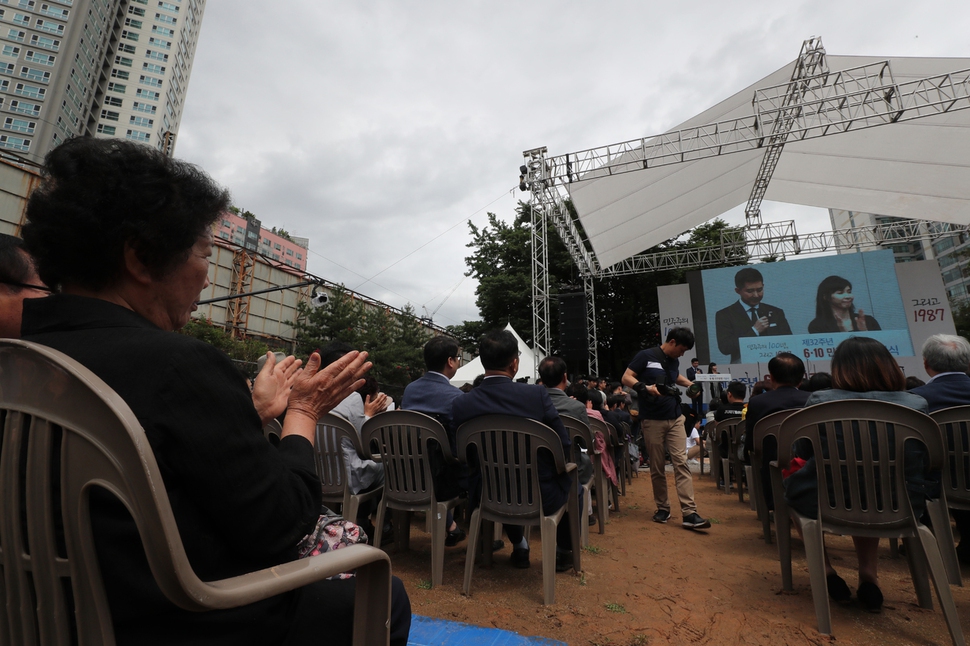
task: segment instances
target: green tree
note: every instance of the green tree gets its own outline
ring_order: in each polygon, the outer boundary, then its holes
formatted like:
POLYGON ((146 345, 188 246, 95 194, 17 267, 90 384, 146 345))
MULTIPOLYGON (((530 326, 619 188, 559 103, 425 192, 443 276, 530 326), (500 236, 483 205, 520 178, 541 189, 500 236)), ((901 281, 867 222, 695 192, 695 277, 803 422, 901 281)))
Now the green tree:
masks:
POLYGON ((257 340, 240 340, 234 339, 222 328, 215 325, 203 318, 196 318, 189 321, 179 332, 210 344, 226 353, 231 358, 237 361, 253 363, 270 349, 265 343, 257 340))
POLYGON ((361 347, 362 326, 365 311, 363 303, 356 299, 341 285, 332 290, 328 303, 320 307, 314 308, 302 302, 298 305, 299 319, 293 325, 297 334, 296 349, 298 356, 306 357, 315 350, 323 347, 332 341, 342 341, 354 347, 361 347))
POLYGON ((477 356, 478 350, 478 343, 481 337, 490 329, 485 321, 466 321, 460 324, 447 326, 446 330, 449 335, 456 339, 463 350, 477 356))
POLYGON ((961 305, 957 306, 952 309, 952 314, 957 335, 970 339, 970 301, 964 301, 961 305))

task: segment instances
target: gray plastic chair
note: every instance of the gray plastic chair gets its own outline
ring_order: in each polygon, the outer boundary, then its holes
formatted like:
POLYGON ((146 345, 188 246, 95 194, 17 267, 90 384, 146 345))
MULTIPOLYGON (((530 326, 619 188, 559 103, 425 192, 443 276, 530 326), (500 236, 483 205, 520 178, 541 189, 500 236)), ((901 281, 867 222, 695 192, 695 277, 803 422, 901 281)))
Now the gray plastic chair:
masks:
MULTIPOLYGON (((960 406, 935 411, 930 415, 938 424, 942 432, 946 457, 943 473, 942 485, 948 509, 970 510, 970 431, 970 406, 960 406)), ((940 540, 941 548, 950 578, 952 584, 963 586, 962 575, 957 557, 948 513, 944 510, 941 515, 944 522, 939 523, 933 517, 934 531, 940 540), (946 549, 947 545, 953 549, 946 549)))
POLYGON ((721 470, 724 482, 724 493, 729 494, 731 490, 732 472, 739 491, 739 500, 743 502, 743 480, 739 466, 740 462, 737 457, 737 446, 739 434, 736 429, 744 423, 741 418, 730 418, 720 421, 717 427, 717 438, 727 437, 728 455, 720 455, 720 450, 718 449, 721 470), (734 470, 730 467, 734 465, 734 470))
POLYGON ((75 631, 80 645, 115 644, 111 614, 100 573, 88 507, 92 487, 106 488, 126 506, 137 526, 156 583, 168 599, 183 609, 198 611, 231 608, 253 603, 349 570, 357 570, 354 622, 354 644, 385 645, 389 637, 390 605, 390 561, 381 550, 358 545, 220 581, 200 581, 188 561, 154 455, 142 428, 125 402, 89 370, 55 350, 23 341, 0 340, 0 418, 3 434, 0 450, 0 550, 3 603, 0 607, 0 642, 20 645, 69 644, 75 631), (59 554, 56 537, 62 528, 67 557, 59 554), (75 613, 69 613, 68 586, 75 605, 75 613))
POLYGON ((282 433, 282 425, 277 419, 273 419, 263 426, 263 430, 264 436, 271 445, 275 446, 279 445, 282 433))
MULTIPOLYGON (((579 419, 566 415, 559 415, 572 442, 573 460, 575 464, 575 455, 581 447, 586 449, 593 465, 593 477, 585 485, 581 484, 584 492, 583 502, 590 501, 591 489, 595 484, 597 501, 596 506, 596 514, 598 521, 600 534, 604 534, 608 512, 606 498, 606 484, 600 456, 593 451, 592 435, 588 426, 579 419)), ((580 523, 582 547, 590 545, 588 516, 584 513, 580 523)))
MULTIPOLYGON (((544 604, 548 605, 555 602, 556 528, 568 510, 569 515, 574 570, 581 572, 580 516, 578 506, 578 477, 576 465, 566 461, 559 435, 549 427, 534 420, 504 415, 488 415, 465 422, 457 431, 458 458, 467 463, 469 446, 474 447, 482 472, 482 504, 472 514, 465 567, 464 594, 469 595, 478 541, 482 535, 490 540, 493 523, 541 527, 544 604), (571 484, 566 503, 552 515, 543 515, 539 489, 538 456, 541 450, 551 455, 558 473, 569 473, 571 484)), ((483 559, 487 566, 491 561, 491 550, 485 549, 483 559)))
POLYGON ((589 420, 591 432, 593 436, 598 432, 603 435, 605 444, 605 450, 610 452, 610 456, 614 461, 614 467, 617 479, 617 483, 615 486, 608 477, 604 478, 609 488, 613 506, 613 511, 617 513, 620 511, 619 506, 620 485, 623 481, 622 465, 617 463, 616 464, 614 447, 615 445, 615 429, 610 425, 600 420, 590 417, 589 420))
MULTIPOLYGON (((943 464, 944 452, 939 428, 932 418, 904 406, 873 400, 843 400, 823 403, 794 412, 781 423, 777 464, 787 464, 791 457, 791 443, 803 437, 813 444, 818 487, 819 519, 810 519, 788 508, 789 515, 802 529, 814 603, 820 633, 832 634, 831 619, 824 564, 823 532, 872 537, 902 538, 905 546, 919 606, 932 609, 932 600, 927 579, 927 564, 954 644, 965 644, 963 635, 938 543, 930 530, 919 521, 912 509, 905 480, 904 447, 906 440, 916 440, 925 447, 928 455, 928 469, 939 469, 943 464), (850 433, 853 441, 838 441, 850 433)), ((781 559, 790 561, 790 552, 781 559)))
POLYGON ((719 481, 723 476, 723 472, 719 447, 718 422, 713 421, 706 424, 704 428, 705 441, 710 460, 710 472, 712 480, 716 487, 720 488, 719 481))
MULTIPOLYGON (((431 521, 432 549, 432 586, 441 585, 443 576, 445 539, 447 535, 446 519, 448 510, 457 506, 461 500, 457 497, 444 501, 436 500, 430 458, 436 444, 440 448, 445 464, 458 462, 452 454, 447 433, 441 424, 430 416, 414 411, 388 411, 375 416, 364 423, 360 434, 365 451, 379 456, 385 468, 384 488, 374 524, 376 529, 375 545, 380 545, 386 511, 390 509, 406 512, 424 511, 431 521)), ((398 524, 395 541, 399 549, 408 549, 410 524, 408 520, 398 524)))
POLYGON ((751 460, 750 479, 750 497, 755 501, 758 517, 762 523, 763 533, 766 544, 771 544, 771 522, 764 493, 764 487, 771 484, 762 482, 761 476, 764 463, 764 442, 766 438, 773 437, 777 443, 778 431, 782 421, 788 417, 795 410, 783 410, 766 416, 759 421, 753 430, 753 447, 750 456, 751 460))
MULTIPOLYGON (((317 423, 315 447, 316 453, 316 470, 321 483, 323 502, 330 506, 341 505, 341 513, 344 518, 356 522, 358 509, 362 503, 380 497, 382 489, 378 488, 368 492, 352 493, 342 446, 344 440, 352 443, 355 451, 363 459, 374 459, 363 448, 360 437, 352 424, 338 415, 330 413, 326 415, 317 423)), ((374 537, 373 545, 380 545, 378 537, 374 537)))

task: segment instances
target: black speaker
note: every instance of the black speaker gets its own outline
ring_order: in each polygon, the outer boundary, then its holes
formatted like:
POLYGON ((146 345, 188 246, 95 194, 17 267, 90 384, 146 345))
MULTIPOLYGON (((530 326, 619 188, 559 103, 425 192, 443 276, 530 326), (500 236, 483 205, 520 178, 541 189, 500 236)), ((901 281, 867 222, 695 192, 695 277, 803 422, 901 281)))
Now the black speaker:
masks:
POLYGON ((588 334, 586 310, 586 298, 584 293, 559 294, 559 329, 560 345, 564 356, 582 356, 587 352, 588 334))

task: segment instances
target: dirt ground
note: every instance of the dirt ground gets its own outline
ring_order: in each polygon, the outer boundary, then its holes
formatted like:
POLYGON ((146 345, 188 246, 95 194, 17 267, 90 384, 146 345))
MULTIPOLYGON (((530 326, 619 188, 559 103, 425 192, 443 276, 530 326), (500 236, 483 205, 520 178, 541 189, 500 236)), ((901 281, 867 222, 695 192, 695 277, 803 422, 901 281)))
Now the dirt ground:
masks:
MULTIPOLYGON (((693 477, 698 511, 713 522, 711 529, 702 532, 682 529, 677 511, 667 524, 651 523, 654 507, 649 472, 643 471, 629 483, 618 514, 611 512, 605 535, 591 527, 591 547, 582 552, 583 573, 558 573, 555 605, 543 606, 538 528, 531 533, 532 568, 516 570, 508 563, 509 541, 489 569, 476 563, 470 598, 461 594, 466 543, 446 550, 443 584, 431 590, 430 538, 419 515, 413 520, 410 551, 401 553, 388 546, 395 574, 404 580, 415 614, 492 627, 558 640, 574 645, 712 644, 799 645, 835 641, 818 633, 802 542, 793 538, 794 593, 783 593, 776 544, 765 544, 760 523, 747 504, 716 489, 709 475, 693 477)), ((880 585, 886 599, 882 614, 870 614, 858 606, 832 606, 833 631, 839 644, 923 645, 952 643, 934 593, 934 610, 919 609, 905 559, 891 557, 887 540, 880 544, 880 585)), ((833 563, 854 591, 857 585, 855 556, 849 537, 828 537, 827 543, 833 563)), ((970 630, 970 583, 965 587, 951 587, 965 632, 970 630)), ((675 495, 672 474, 668 471, 669 491, 675 495)))

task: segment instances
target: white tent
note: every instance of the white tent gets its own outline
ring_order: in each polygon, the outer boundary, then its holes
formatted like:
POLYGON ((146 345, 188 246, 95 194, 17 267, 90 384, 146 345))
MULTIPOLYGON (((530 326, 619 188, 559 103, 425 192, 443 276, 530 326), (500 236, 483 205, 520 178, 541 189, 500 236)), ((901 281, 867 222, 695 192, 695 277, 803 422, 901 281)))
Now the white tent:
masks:
MULTIPOLYGON (((505 329, 511 332, 516 338, 520 354, 518 371, 514 378, 530 377, 530 380, 536 373, 537 364, 544 357, 539 357, 526 344, 509 323, 505 329)), ((461 367, 450 381, 452 385, 459 387, 467 383, 472 383, 477 376, 485 373, 480 357, 476 357, 475 359, 461 367)))

